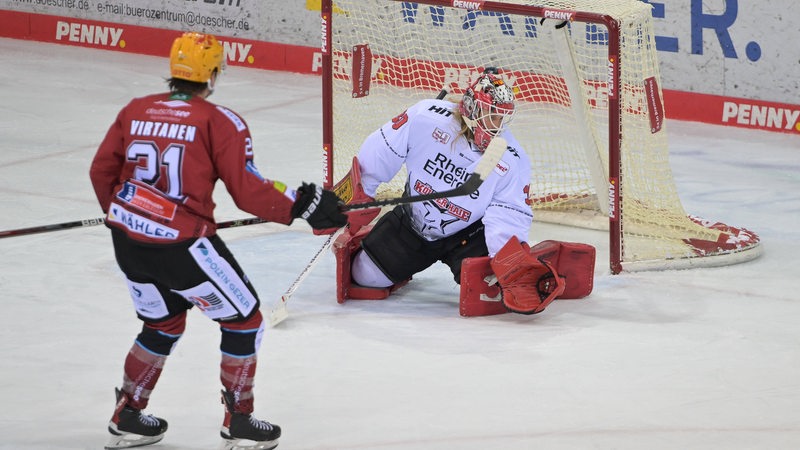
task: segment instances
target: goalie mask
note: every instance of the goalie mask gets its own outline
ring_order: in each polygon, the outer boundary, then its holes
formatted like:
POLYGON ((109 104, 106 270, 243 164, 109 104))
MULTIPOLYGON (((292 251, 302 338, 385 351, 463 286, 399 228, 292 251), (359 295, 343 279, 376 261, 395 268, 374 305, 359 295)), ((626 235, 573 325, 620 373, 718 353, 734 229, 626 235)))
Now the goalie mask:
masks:
POLYGON ((481 152, 487 148, 492 138, 503 130, 512 121, 514 110, 514 92, 492 68, 487 68, 474 84, 466 90, 459 105, 460 112, 466 123, 473 133, 475 144, 481 152))
POLYGON ((193 32, 187 32, 174 40, 170 53, 170 71, 173 78, 202 83, 208 83, 214 72, 220 72, 225 68, 224 53, 224 48, 213 35, 204 34, 193 32))

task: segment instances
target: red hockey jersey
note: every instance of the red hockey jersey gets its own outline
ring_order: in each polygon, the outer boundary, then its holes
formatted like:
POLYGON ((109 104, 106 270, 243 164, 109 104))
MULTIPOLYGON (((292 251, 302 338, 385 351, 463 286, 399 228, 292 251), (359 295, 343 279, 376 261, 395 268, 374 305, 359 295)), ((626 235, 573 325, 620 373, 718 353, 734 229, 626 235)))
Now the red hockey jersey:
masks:
POLYGON ((122 109, 108 131, 93 160, 90 170, 91 181, 101 207, 106 214, 106 225, 124 230, 132 239, 153 243, 169 243, 196 237, 212 235, 216 232, 212 194, 217 180, 222 180, 237 206, 242 210, 269 221, 288 224, 293 220, 290 211, 297 193, 280 182, 264 179, 254 165, 252 139, 246 122, 235 112, 207 101, 201 97, 163 93, 135 99, 122 109))

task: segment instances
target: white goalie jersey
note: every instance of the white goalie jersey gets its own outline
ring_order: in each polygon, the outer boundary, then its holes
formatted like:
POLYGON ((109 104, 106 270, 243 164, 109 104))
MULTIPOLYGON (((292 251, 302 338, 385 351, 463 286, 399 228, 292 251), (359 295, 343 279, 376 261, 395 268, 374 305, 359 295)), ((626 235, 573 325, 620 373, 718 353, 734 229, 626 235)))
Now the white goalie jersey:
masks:
MULTIPOLYGON (((482 154, 461 132, 461 122, 454 113, 458 106, 448 100, 422 100, 385 124, 366 138, 359 151, 358 157, 363 187, 366 194, 374 197, 379 185, 392 179, 405 163, 407 171, 406 195, 413 196, 453 189, 464 183, 474 170, 482 154)), ((526 243, 533 216, 528 201, 530 162, 527 155, 507 128, 501 135, 508 143, 507 149, 493 171, 475 192, 470 195, 406 204, 414 228, 420 236, 429 241, 434 241, 451 235, 482 219, 484 224, 487 248, 491 257, 513 236, 526 243)))

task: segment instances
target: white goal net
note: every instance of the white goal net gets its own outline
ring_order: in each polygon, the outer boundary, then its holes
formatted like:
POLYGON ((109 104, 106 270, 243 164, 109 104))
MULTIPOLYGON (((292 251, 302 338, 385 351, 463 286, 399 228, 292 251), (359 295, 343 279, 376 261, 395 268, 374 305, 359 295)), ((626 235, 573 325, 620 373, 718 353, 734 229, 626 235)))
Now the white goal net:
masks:
MULTIPOLYGON (((328 188, 346 174, 359 147, 367 135, 420 99, 434 97, 444 85, 455 102, 484 67, 496 67, 515 91, 517 110, 511 129, 530 156, 532 164, 530 199, 536 220, 609 230, 611 272, 723 265, 752 259, 762 252, 758 236, 748 230, 688 215, 681 205, 670 168, 658 64, 649 5, 638 0, 559 0, 491 2, 458 0, 410 2, 380 0, 323 0, 323 142, 325 154, 325 183, 328 188)), ((406 174, 402 173, 384 188, 384 195, 401 195, 406 174)))

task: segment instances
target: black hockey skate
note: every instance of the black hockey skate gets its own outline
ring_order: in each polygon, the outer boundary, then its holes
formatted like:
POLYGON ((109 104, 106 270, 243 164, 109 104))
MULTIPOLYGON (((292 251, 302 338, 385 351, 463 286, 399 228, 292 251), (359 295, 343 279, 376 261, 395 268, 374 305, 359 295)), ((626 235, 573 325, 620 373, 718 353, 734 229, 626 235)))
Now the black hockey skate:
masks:
POLYGON ((224 421, 220 433, 223 440, 220 450, 267 450, 276 448, 281 434, 281 428, 266 421, 259 420, 249 414, 234 412, 234 398, 231 392, 222 391, 222 401, 226 408, 224 421), (242 442, 240 441, 252 441, 252 443, 242 442))
POLYGON ((145 415, 139 410, 128 406, 128 397, 120 390, 116 389, 117 405, 114 415, 108 425, 108 430, 112 435, 105 447, 106 450, 145 446, 161 441, 167 429, 168 425, 165 420, 151 415, 145 415))

